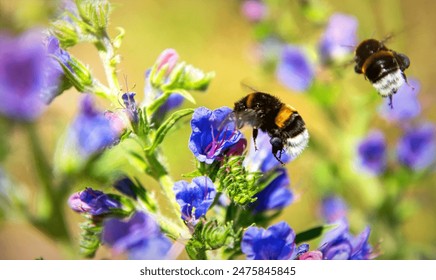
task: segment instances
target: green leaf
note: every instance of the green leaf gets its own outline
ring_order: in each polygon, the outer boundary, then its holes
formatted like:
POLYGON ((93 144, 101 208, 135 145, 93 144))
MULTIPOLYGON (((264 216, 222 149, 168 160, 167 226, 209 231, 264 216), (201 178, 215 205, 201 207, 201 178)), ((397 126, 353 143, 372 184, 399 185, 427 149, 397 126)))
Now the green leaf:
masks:
POLYGON ((203 175, 199 170, 196 170, 192 171, 188 173, 182 174, 182 177, 187 178, 191 178, 198 177, 203 175))
MULTIPOLYGON (((175 89, 170 92, 171 93, 177 93, 183 96, 185 99, 194 104, 196 104, 196 102, 194 98, 187 90, 181 89, 175 89)), ((167 94, 167 92, 164 93, 167 94)))
POLYGON ((185 109, 183 109, 178 111, 174 113, 168 118, 165 121, 159 128, 157 131, 153 141, 152 145, 145 150, 149 151, 152 151, 157 148, 157 146, 161 144, 164 139, 166 135, 175 124, 182 118, 193 113, 195 109, 189 108, 185 109))
POLYGON ((306 242, 319 237, 327 230, 332 228, 336 226, 334 225, 321 225, 323 226, 318 226, 310 229, 303 232, 298 233, 295 238, 295 243, 298 244, 304 242, 306 242))

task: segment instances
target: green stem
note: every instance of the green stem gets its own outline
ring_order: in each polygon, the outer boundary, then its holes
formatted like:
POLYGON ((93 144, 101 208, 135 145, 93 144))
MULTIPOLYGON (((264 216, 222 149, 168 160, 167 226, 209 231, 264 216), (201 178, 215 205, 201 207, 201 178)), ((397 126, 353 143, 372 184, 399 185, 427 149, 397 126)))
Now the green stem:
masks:
POLYGON ((45 155, 37 132, 33 124, 29 124, 26 128, 30 147, 33 157, 36 172, 42 188, 41 196, 41 200, 39 201, 40 211, 36 216, 30 216, 31 214, 27 210, 27 216, 33 225, 46 234, 62 242, 65 246, 69 246, 71 240, 64 214, 64 208, 65 188, 56 188, 53 182, 52 168, 45 155))
POLYGON ((180 230, 180 235, 188 236, 189 234, 185 226, 180 218, 181 217, 180 206, 176 201, 173 189, 174 184, 173 180, 166 169, 161 163, 158 159, 157 152, 155 149, 154 151, 145 153, 145 156, 148 163, 148 173, 154 178, 158 181, 164 195, 170 203, 170 208, 175 216, 177 222, 173 224, 178 226, 180 230))
POLYGON ((120 87, 117 75, 117 70, 116 68, 117 64, 115 56, 116 56, 114 47, 111 40, 106 32, 102 32, 100 39, 96 46, 99 51, 99 54, 102 61, 105 72, 106 78, 111 92, 110 99, 113 104, 117 104, 118 100, 118 92, 120 89, 120 87))

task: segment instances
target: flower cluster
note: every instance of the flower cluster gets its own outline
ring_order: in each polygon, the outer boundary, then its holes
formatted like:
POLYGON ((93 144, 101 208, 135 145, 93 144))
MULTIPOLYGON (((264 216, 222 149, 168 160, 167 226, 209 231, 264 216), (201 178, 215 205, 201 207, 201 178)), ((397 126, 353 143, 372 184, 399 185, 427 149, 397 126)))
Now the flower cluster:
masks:
MULTIPOLYGON (((358 22, 356 16, 339 13, 328 14, 326 8, 312 0, 295 2, 251 0, 242 1, 241 12, 253 27, 258 46, 257 52, 262 64, 279 83, 294 92, 307 92, 300 98, 316 102, 316 106, 304 106, 300 112, 309 111, 320 117, 319 124, 309 117, 306 125, 315 128, 307 162, 293 162, 294 158, 283 150, 279 162, 272 152, 271 135, 254 129, 256 144, 239 129, 232 109, 225 106, 213 109, 202 106, 180 109, 184 99, 195 105, 194 92, 206 92, 214 76, 214 72, 205 72, 184 61, 174 48, 162 50, 150 67, 144 67, 143 94, 139 95, 127 88, 122 89, 118 80, 121 44, 125 35, 122 29, 113 38, 107 30, 112 8, 108 0, 62 1, 46 29, 30 29, 18 32, 22 27, 0 32, 0 138, 0 159, 9 152, 2 143, 8 140, 10 121, 28 134, 29 150, 33 157, 35 175, 41 184, 34 212, 26 209, 27 197, 11 190, 21 185, 9 182, 7 174, 0 167, 0 202, 0 219, 13 207, 34 226, 49 237, 67 244, 72 240, 64 210, 65 203, 83 219, 79 241, 81 256, 93 258, 101 246, 106 246, 114 256, 132 259, 179 259, 182 248, 190 259, 234 259, 242 257, 252 260, 364 260, 376 258, 378 253, 369 240, 382 240, 385 233, 370 225, 355 235, 355 225, 366 224, 368 220, 387 224, 386 230, 394 232, 389 240, 395 245, 402 246, 401 225, 409 211, 403 191, 410 185, 418 185, 433 168, 436 156, 436 125, 422 117, 421 83, 412 77, 396 94, 396 104, 392 109, 385 103, 375 110, 370 96, 357 94, 354 86, 344 93, 340 90, 349 78, 339 66, 349 60, 357 43, 358 22), (77 112, 57 144, 53 163, 44 155, 48 150, 39 139, 34 122, 70 87, 81 93, 77 112), (312 195, 322 197, 320 225, 297 233, 281 216, 285 209, 301 201, 291 171, 298 172, 305 184, 310 184, 312 195), (177 175, 172 174, 174 158, 166 158, 167 145, 173 130, 190 127, 190 139, 179 139, 191 153, 191 160, 175 158, 188 172, 177 175), (93 75, 89 66, 74 56, 70 49, 82 43, 89 43, 96 49, 104 70, 104 81, 93 75), (358 198, 366 208, 359 209, 340 198, 336 193, 358 198), (374 118, 398 131, 390 133, 380 128, 369 128, 374 118), (326 28, 307 37, 305 26, 326 28), (354 167, 373 178, 360 177, 360 172, 349 172, 354 154, 354 167), (315 249, 309 247, 313 240, 321 240, 315 249), (305 22, 300 26, 292 22, 294 18, 305 22), (360 224, 350 218, 363 217, 360 224)), ((293 123, 290 116, 281 128, 282 117, 292 111, 288 106, 272 108, 276 114, 268 120, 271 126, 288 137, 286 128, 293 123)))
POLYGON ((373 251, 372 246, 367 242, 370 234, 370 228, 366 227, 359 235, 355 236, 352 235, 349 230, 349 224, 347 218, 347 207, 344 201, 340 198, 336 196, 331 196, 324 199, 322 205, 322 215, 326 222, 334 225, 334 228, 327 232, 321 241, 319 251, 322 253, 323 259, 332 260, 359 260, 371 259, 376 256, 373 251))
POLYGON ((137 212, 126 220, 122 220, 115 218, 110 218, 105 221, 102 236, 102 241, 112 247, 113 251, 117 254, 128 251, 129 259, 165 259, 171 247, 171 241, 164 235, 162 233, 158 225, 151 216, 143 212, 137 212))
MULTIPOLYGON (((415 122, 421 111, 421 107, 418 96, 420 85, 417 80, 413 78, 409 80, 410 85, 405 85, 400 88, 394 109, 391 109, 387 106, 381 106, 379 112, 381 117, 390 122, 399 124, 402 129, 402 136, 398 140, 395 149, 396 156, 398 163, 412 170, 420 171, 424 170, 435 163, 436 151, 435 125, 429 122, 415 122)), ((380 131, 373 131, 359 142, 357 155, 358 167, 362 170, 374 175, 382 174, 386 171, 388 159, 388 149, 384 134, 380 131)))
MULTIPOLYGON (((318 46, 315 50, 311 50, 308 46, 294 43, 284 42, 273 32, 267 36, 261 38, 257 47, 257 51, 263 64, 269 67, 272 63, 275 69, 275 73, 278 81, 286 87, 295 92, 303 92, 310 91, 312 85, 317 77, 316 73, 316 69, 331 64, 344 62, 352 52, 357 43, 357 34, 358 20, 353 16, 339 13, 335 13, 330 16, 325 30, 319 39, 318 46), (316 53, 316 56, 311 54, 316 53)), ((266 19, 268 8, 262 1, 245 1, 242 7, 243 14, 253 23, 261 26, 266 19)))

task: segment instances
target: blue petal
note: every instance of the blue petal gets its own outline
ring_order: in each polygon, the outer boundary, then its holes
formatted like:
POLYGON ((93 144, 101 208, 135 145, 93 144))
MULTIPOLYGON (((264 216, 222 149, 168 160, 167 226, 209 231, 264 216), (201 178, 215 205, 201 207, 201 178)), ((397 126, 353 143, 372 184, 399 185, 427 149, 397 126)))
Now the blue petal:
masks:
POLYGON ((397 152, 399 161, 403 164, 414 170, 422 170, 428 167, 435 162, 436 154, 436 127, 431 123, 426 123, 419 126, 410 128, 407 130, 397 145, 397 152))
POLYGON ((285 169, 278 170, 279 174, 268 186, 256 195, 258 198, 254 204, 255 206, 255 211, 258 212, 275 209, 281 209, 289 205, 293 201, 294 197, 292 192, 290 188, 290 181, 287 173, 285 169))
POLYGON ((418 99, 418 94, 420 90, 421 86, 419 81, 410 77, 408 80, 409 85, 405 83, 398 91, 394 96, 393 107, 392 109, 389 105, 389 100, 385 99, 383 103, 379 106, 378 111, 381 117, 389 121, 403 123, 401 122, 409 121, 417 117, 421 112, 421 105, 418 99))
POLYGON ((308 58, 301 48, 289 45, 283 49, 282 56, 277 69, 277 77, 280 82, 287 87, 293 90, 298 91, 305 91, 312 83, 314 76, 314 70, 312 65, 308 58))

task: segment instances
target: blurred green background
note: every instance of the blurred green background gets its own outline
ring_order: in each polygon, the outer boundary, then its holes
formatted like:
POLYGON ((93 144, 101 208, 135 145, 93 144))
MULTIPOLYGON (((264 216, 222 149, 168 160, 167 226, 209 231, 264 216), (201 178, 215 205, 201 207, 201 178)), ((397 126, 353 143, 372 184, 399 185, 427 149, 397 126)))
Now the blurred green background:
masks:
MULTIPOLYGON (((122 61, 119 74, 120 81, 123 85, 123 75, 127 76, 129 89, 137 92, 137 96, 141 101, 144 84, 144 73, 154 62, 159 53, 166 48, 175 48, 182 59, 205 71, 215 71, 216 77, 206 93, 194 93, 198 105, 213 108, 224 106, 232 107, 236 100, 248 93, 241 85, 241 81, 262 91, 273 93, 296 107, 305 120, 311 134, 324 139, 331 145, 335 145, 335 137, 328 132, 331 124, 321 108, 312 102, 303 94, 294 93, 279 84, 273 74, 264 72, 256 61, 252 26, 241 14, 241 1, 229 0, 145 0, 139 1, 111 1, 114 9, 111 18, 110 33, 115 36, 118 25, 127 31, 120 50, 122 61)), ((359 40, 369 37, 382 38, 391 32, 398 33, 387 45, 392 48, 408 55, 412 65, 406 72, 408 76, 417 78, 423 83, 419 97, 423 107, 423 117, 436 123, 435 99, 436 71, 434 53, 436 46, 435 20, 436 2, 428 0, 339 1, 322 1, 331 11, 352 14, 359 19, 359 40)), ((320 224, 319 211, 320 198, 314 183, 316 155, 310 153, 310 149, 295 161, 287 165, 292 181, 292 187, 299 195, 298 201, 285 209, 277 220, 285 220, 298 232, 320 224)), ((435 176, 430 176, 425 185, 409 189, 405 197, 417 204, 416 210, 400 227, 409 246, 422 246, 428 252, 425 256, 409 254, 408 258, 436 258, 436 197, 435 176)), ((32 259, 38 257, 49 259, 64 259, 63 252, 57 244, 26 224, 18 217, 12 217, 0 225, 0 259, 32 259)), ((38 127, 43 135, 47 154, 53 154, 57 139, 63 132, 77 110, 78 92, 70 90, 59 97, 38 121, 38 127)), ((363 184, 342 186, 344 197, 350 208, 350 220, 354 233, 360 232, 368 222, 365 218, 365 209, 372 204, 367 201, 383 187, 374 179, 355 173, 363 184)), ((35 177, 27 159, 29 155, 24 135, 18 128, 9 137, 11 152, 5 162, 4 167, 16 181, 20 181, 31 195, 35 195, 35 177)), ((5 16, 25 28, 38 24, 45 25, 47 10, 55 5, 54 1, 21 0, 15 1, 0 0, 1 16, 5 16)), ((190 130, 189 123, 175 132, 164 142, 165 152, 168 156, 172 174, 177 181, 181 174, 192 171, 194 164, 193 156, 187 147, 190 130)), ((359 94, 377 94, 371 85, 360 76, 356 75, 351 65, 341 81, 340 95, 359 94)), ((104 74, 95 49, 90 45, 79 45, 69 51, 90 66, 95 76, 104 81, 104 74)), ((382 229, 375 228, 376 234, 371 234, 371 244, 379 246, 382 259, 384 253, 396 250, 388 238, 384 238, 382 229)), ((299 39, 306 44, 315 44, 323 31, 323 27, 309 27, 303 22, 297 31, 308 36, 299 39)), ((79 232, 78 223, 83 219, 72 211, 67 211, 69 215, 69 225, 77 240, 79 232)), ((372 125, 389 133, 391 125, 377 119, 372 125)), ((96 258, 110 258, 109 252, 101 249, 96 258)), ((362 106, 362 114, 375 109, 362 106)), ((145 185, 155 185, 144 176, 145 185)), ((244 133, 249 137, 251 129, 244 129, 244 133)), ((313 243, 312 249, 316 249, 317 243, 313 243)), ((184 107, 193 106, 185 102, 184 107)), ((342 112, 337 111, 339 119, 342 112)), ((82 189, 85 185, 76 187, 82 189)))

